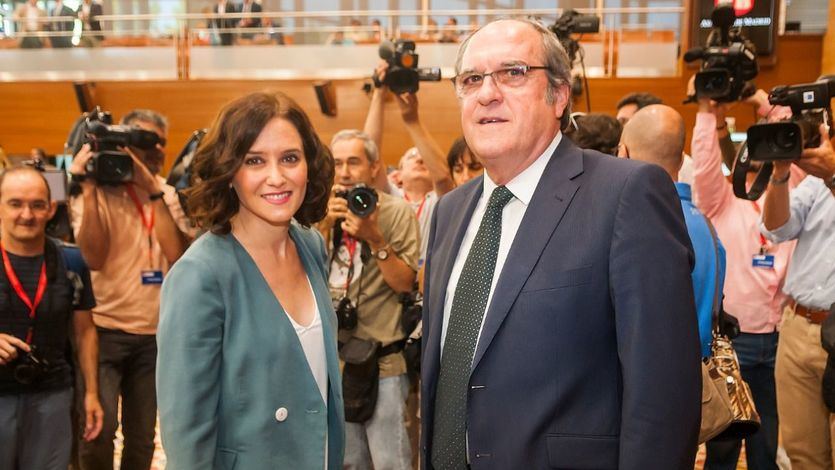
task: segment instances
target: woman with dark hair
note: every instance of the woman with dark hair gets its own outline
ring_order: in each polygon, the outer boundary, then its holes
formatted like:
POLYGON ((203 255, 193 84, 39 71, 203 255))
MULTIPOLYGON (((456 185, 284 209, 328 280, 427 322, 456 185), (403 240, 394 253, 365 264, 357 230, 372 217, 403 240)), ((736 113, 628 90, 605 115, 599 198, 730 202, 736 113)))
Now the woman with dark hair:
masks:
POLYGON ((283 93, 258 92, 226 104, 198 148, 193 161, 193 186, 186 191, 188 212, 197 224, 206 231, 174 265, 163 284, 158 341, 157 388, 163 443, 171 469, 272 468, 341 469, 344 450, 343 406, 336 345, 336 320, 326 282, 326 251, 322 237, 309 226, 324 217, 334 175, 333 160, 300 107, 283 93))
POLYGON ((447 158, 448 167, 456 187, 462 185, 468 181, 483 174, 483 166, 471 152, 463 136, 456 139, 453 143, 448 153, 447 158))

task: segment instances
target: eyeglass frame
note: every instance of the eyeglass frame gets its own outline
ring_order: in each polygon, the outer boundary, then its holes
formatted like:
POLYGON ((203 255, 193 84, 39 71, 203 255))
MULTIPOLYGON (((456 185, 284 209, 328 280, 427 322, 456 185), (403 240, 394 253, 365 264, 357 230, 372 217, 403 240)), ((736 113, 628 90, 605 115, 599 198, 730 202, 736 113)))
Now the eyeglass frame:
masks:
MULTIPOLYGON (((512 69, 524 69, 524 77, 527 77, 528 72, 532 70, 548 70, 552 69, 548 66, 543 65, 539 66, 535 66, 524 64, 515 64, 499 68, 487 73, 469 72, 460 73, 450 78, 456 93, 459 96, 465 96, 459 89, 456 80, 461 76, 465 74, 472 76, 481 76, 482 84, 484 83, 484 78, 488 76, 493 77, 494 83, 498 85, 503 83, 501 81, 496 79, 493 75, 498 72, 505 72, 512 69)), ((479 88, 482 87, 480 83, 479 88)))

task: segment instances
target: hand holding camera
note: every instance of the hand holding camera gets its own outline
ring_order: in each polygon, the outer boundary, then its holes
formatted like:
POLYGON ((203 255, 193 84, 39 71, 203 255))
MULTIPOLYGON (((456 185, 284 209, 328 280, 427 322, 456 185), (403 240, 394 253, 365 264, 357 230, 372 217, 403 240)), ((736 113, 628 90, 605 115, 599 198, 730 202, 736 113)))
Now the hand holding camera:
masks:
POLYGON ((29 345, 20 339, 14 336, 2 333, 0 333, 0 365, 8 365, 17 359, 20 350, 26 353, 30 351, 29 345))

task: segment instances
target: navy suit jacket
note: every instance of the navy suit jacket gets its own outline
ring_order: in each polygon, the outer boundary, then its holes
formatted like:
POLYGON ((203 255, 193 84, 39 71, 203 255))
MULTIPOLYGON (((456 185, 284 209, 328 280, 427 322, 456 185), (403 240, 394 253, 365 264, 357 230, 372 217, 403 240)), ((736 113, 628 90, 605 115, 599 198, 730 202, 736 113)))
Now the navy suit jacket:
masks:
MULTIPOLYGON (((677 194, 670 178, 660 167, 580 149, 564 137, 548 164, 525 213, 496 286, 475 353, 469 384, 467 410, 469 459, 472 469, 693 469, 700 422, 701 386, 699 340, 690 274, 694 258, 677 194)), ((481 177, 442 197, 435 210, 426 263, 422 387, 422 463, 430 469, 435 396, 439 369, 442 320, 447 285, 465 232, 483 188, 481 177)))

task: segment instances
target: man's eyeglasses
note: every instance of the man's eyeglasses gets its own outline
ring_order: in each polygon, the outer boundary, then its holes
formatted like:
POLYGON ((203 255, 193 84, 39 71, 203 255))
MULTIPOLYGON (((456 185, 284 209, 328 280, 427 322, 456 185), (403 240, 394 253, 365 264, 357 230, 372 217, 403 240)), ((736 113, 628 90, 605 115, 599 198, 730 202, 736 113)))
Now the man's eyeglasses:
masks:
POLYGON ((487 76, 492 76, 496 83, 503 86, 512 87, 517 87, 523 85, 526 81, 529 71, 536 70, 548 70, 547 66, 514 65, 492 71, 488 73, 468 72, 462 73, 452 78, 453 83, 459 96, 466 96, 478 90, 481 86, 487 76))

